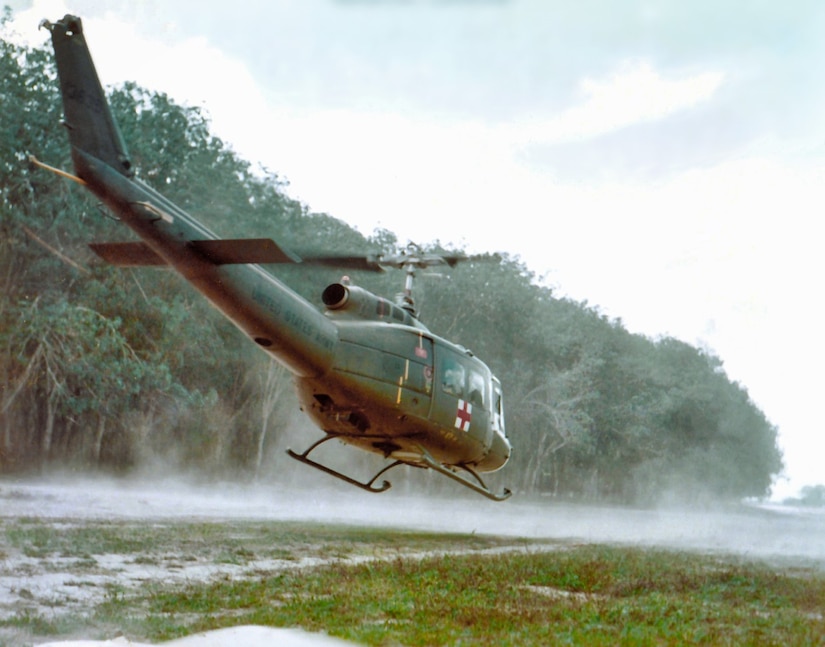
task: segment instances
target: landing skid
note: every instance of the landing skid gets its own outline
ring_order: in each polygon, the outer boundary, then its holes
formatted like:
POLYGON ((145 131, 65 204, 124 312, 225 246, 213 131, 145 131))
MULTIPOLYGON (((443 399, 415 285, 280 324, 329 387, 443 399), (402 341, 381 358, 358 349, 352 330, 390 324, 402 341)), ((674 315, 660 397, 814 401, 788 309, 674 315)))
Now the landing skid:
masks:
POLYGON ((371 480, 365 483, 361 482, 331 468, 323 464, 308 458, 309 454, 320 445, 337 437, 333 435, 328 435, 313 444, 303 453, 299 454, 288 448, 287 451, 288 455, 300 462, 326 473, 354 486, 369 492, 376 493, 384 492, 391 487, 391 483, 385 479, 379 487, 374 487, 374 483, 380 476, 396 466, 403 464, 403 461, 397 460, 385 467, 375 474, 371 480))
POLYGON ((383 492, 391 488, 391 483, 385 479, 379 487, 373 486, 380 476, 397 466, 405 464, 417 467, 427 467, 494 501, 503 501, 509 498, 512 494, 510 490, 505 488, 500 496, 491 491, 475 470, 463 465, 454 466, 454 469, 466 472, 474 478, 475 482, 461 476, 456 472, 435 460, 426 450, 421 449, 420 455, 423 465, 400 460, 396 460, 376 473, 368 482, 361 482, 323 464, 308 458, 309 454, 322 444, 337 437, 333 435, 328 435, 310 446, 307 450, 300 454, 290 449, 287 450, 288 455, 296 460, 368 492, 377 493, 383 492))
POLYGON ((422 450, 422 458, 426 466, 484 496, 494 501, 504 501, 510 497, 512 493, 509 489, 505 488, 500 496, 491 491, 481 478, 476 471, 467 466, 461 465, 456 465, 455 467, 468 473, 477 480, 477 483, 467 480, 451 469, 438 462, 427 452, 422 450))

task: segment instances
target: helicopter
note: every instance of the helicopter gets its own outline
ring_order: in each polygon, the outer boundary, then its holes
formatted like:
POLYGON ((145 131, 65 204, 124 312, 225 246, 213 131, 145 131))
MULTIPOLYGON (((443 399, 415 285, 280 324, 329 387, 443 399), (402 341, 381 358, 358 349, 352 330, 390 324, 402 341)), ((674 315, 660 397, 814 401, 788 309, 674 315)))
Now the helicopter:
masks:
POLYGON ((501 383, 474 353, 431 332, 419 319, 412 293, 417 271, 440 266, 452 267, 467 256, 428 254, 413 244, 396 255, 348 256, 300 256, 267 238, 222 239, 136 176, 127 148, 113 117, 85 39, 81 18, 68 15, 56 22, 40 22, 51 34, 74 173, 54 168, 32 158, 35 163, 83 185, 139 237, 139 241, 91 243, 90 248, 106 262, 119 267, 169 267, 178 273, 261 349, 292 372, 301 408, 325 435, 301 452, 287 450, 291 458, 368 492, 384 492, 392 486, 388 480, 377 481, 392 468, 403 465, 431 469, 496 502, 509 498, 511 491, 493 492, 479 474, 500 470, 510 458, 511 446, 505 432, 501 383), (396 268, 405 272, 404 290, 394 303, 344 279, 325 287, 321 296, 324 312, 297 294, 262 266, 281 264, 314 264, 374 271, 396 268), (315 459, 312 451, 333 439, 383 457, 386 464, 369 480, 359 480, 315 459))

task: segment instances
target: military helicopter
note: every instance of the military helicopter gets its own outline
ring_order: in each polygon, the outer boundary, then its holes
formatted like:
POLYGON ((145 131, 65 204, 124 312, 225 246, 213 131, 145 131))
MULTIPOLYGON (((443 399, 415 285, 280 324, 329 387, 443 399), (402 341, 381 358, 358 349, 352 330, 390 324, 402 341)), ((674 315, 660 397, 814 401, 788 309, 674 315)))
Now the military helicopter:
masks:
POLYGON ((128 152, 109 107, 87 45, 80 18, 68 15, 57 22, 42 21, 41 25, 51 33, 75 174, 40 164, 85 186, 141 238, 136 242, 107 242, 90 244, 95 253, 114 266, 164 266, 174 269, 260 348, 292 372, 302 408, 325 435, 303 452, 287 451, 292 458, 369 492, 383 492, 392 486, 388 481, 376 482, 389 470, 401 464, 431 469, 497 502, 511 496, 509 490, 494 494, 478 474, 499 470, 508 460, 512 449, 505 433, 501 384, 488 367, 468 350, 431 333, 418 317, 413 300, 413 285, 417 270, 454 265, 465 257, 427 254, 412 245, 399 255, 363 257, 347 256, 320 256, 302 258, 269 239, 221 239, 173 203, 136 178, 128 152), (326 310, 320 311, 260 266, 286 263, 312 263, 378 271, 394 267, 406 272, 404 290, 396 304, 344 280, 327 286, 321 297, 326 310), (333 439, 382 456, 389 463, 368 480, 360 481, 310 457, 315 448, 333 439))

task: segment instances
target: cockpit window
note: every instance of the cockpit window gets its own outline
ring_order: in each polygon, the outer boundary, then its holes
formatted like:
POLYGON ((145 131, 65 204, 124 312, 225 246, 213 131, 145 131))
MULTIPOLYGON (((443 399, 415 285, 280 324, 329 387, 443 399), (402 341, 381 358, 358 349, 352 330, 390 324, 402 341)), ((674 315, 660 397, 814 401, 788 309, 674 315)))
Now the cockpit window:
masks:
POLYGON ((472 403, 483 407, 485 403, 485 399, 484 395, 486 386, 484 376, 480 373, 474 370, 470 370, 468 384, 469 394, 468 398, 472 403))
POLYGON ((448 357, 444 363, 442 386, 445 392, 463 398, 466 373, 465 368, 455 360, 448 357))
POLYGON ((493 421, 494 427, 503 433, 505 433, 505 427, 503 405, 503 398, 501 385, 497 378, 493 378, 493 421))
POLYGON ((469 362, 462 361, 458 355, 446 355, 443 360, 442 367, 442 387, 444 392, 465 400, 477 406, 486 408, 489 397, 489 385, 484 373, 469 362))

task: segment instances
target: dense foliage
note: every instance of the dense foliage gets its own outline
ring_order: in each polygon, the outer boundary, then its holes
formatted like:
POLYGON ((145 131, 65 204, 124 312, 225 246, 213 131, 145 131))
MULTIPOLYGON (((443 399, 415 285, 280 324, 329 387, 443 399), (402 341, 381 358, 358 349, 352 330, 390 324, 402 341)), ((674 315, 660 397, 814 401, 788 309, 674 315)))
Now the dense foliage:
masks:
MULTIPOLYGON (((191 467, 218 473, 243 467, 245 474, 273 473, 282 459, 283 440, 293 434, 299 447, 307 445, 309 424, 298 415, 287 375, 254 348, 177 277, 161 270, 116 270, 99 264, 85 246, 90 240, 125 240, 126 229, 108 217, 82 189, 30 164, 30 153, 56 166, 71 168, 50 50, 21 48, 3 39, 0 43, 0 342, 0 470, 31 470, 54 464, 90 466, 122 471, 159 457, 178 468, 191 467)), ((425 282, 419 300, 425 320, 435 332, 472 348, 502 380, 507 397, 508 431, 515 447, 514 458, 498 479, 525 492, 616 500, 648 500, 657 495, 742 497, 763 495, 782 465, 774 428, 741 387, 728 378, 718 357, 674 339, 653 340, 633 334, 587 305, 553 297, 517 259, 506 255, 501 262, 474 262, 456 268, 448 281, 425 282)), ((378 231, 369 239, 329 215, 313 213, 287 196, 279 177, 253 168, 210 132, 209 120, 196 108, 180 106, 166 96, 128 84, 113 91, 110 100, 141 177, 224 236, 270 236, 288 247, 393 251, 397 242, 392 232, 378 231)), ((313 303, 325 284, 339 277, 330 271, 290 272, 288 268, 276 271, 313 303)), ((401 276, 353 277, 364 286, 387 295, 397 291, 401 276)))

